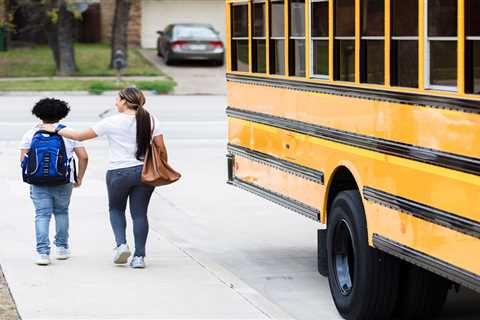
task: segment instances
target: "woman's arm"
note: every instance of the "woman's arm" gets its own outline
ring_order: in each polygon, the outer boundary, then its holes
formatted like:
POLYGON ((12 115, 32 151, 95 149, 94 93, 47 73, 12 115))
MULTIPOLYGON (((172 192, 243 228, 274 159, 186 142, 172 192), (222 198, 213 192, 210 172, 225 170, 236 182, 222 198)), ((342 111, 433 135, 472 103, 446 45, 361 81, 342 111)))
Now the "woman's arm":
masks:
POLYGON ((76 131, 64 128, 57 131, 53 125, 51 124, 44 124, 40 127, 42 131, 43 130, 54 133, 55 132, 56 132, 61 136, 68 139, 79 141, 89 140, 97 137, 98 136, 92 128, 81 131, 76 131))
POLYGON ((58 131, 58 134, 63 137, 69 139, 79 141, 83 141, 93 139, 97 137, 97 135, 94 130, 90 128, 82 131, 75 131, 67 129, 62 129, 58 131))

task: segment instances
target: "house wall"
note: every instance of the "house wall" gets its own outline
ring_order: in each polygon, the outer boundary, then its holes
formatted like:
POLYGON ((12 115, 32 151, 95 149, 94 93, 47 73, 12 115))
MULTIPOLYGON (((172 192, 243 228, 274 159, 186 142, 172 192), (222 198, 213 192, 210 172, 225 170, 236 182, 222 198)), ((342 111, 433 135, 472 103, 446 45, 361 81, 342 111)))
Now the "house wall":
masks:
MULTIPOLYGON (((139 47, 141 43, 141 29, 142 19, 141 0, 133 0, 131 10, 129 23, 128 34, 129 45, 135 47, 139 47)), ((101 11, 102 21, 101 26, 102 38, 102 42, 110 43, 111 39, 111 34, 115 9, 115 0, 101 0, 101 11)))

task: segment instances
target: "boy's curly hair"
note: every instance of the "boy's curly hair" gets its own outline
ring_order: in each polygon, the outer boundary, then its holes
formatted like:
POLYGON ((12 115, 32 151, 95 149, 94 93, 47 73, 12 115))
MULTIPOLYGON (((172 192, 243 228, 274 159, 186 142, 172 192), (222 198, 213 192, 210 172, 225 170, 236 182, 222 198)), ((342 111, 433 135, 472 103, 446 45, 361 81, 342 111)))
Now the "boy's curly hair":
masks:
POLYGON ((46 98, 41 100, 36 103, 32 110, 32 114, 46 123, 55 123, 65 118, 70 112, 70 108, 67 102, 58 99, 50 98, 46 98))

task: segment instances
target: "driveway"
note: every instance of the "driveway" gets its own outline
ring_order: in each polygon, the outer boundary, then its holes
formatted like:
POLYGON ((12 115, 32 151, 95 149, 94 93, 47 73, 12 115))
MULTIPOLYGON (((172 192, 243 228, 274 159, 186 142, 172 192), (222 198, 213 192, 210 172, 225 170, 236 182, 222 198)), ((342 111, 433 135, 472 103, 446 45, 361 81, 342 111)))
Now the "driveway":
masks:
POLYGON ((174 94, 179 95, 226 95, 226 84, 225 75, 226 71, 225 66, 215 66, 211 64, 203 62, 199 62, 179 63, 173 66, 167 66, 164 62, 162 58, 158 57, 155 49, 143 49, 139 51, 144 55, 144 57, 176 81, 177 85, 174 94))

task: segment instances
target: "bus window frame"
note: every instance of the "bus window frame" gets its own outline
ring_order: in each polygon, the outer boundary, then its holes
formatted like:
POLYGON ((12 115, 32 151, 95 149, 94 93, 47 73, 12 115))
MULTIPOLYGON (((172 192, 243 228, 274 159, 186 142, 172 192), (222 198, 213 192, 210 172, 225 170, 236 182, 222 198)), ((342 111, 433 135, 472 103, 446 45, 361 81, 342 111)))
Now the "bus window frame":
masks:
POLYGON ((390 77, 389 81, 392 88, 403 88, 419 90, 420 88, 420 83, 418 79, 420 72, 420 65, 418 61, 420 54, 420 38, 421 28, 419 23, 419 19, 420 13, 418 9, 420 0, 416 0, 416 6, 417 12, 416 16, 417 24, 417 36, 410 35, 406 36, 401 36, 395 35, 393 22, 397 19, 393 16, 395 15, 393 2, 397 0, 387 0, 390 4, 390 15, 388 18, 388 23, 390 26, 390 52, 389 50, 390 56, 389 57, 385 56, 385 59, 390 59, 389 71, 390 77), (408 42, 416 42, 417 48, 417 71, 416 69, 417 77, 417 82, 416 86, 404 86, 400 85, 394 80, 398 75, 398 71, 394 72, 394 65, 396 65, 399 60, 394 59, 395 52, 393 50, 394 47, 403 41, 408 42))
POLYGON ((250 0, 238 0, 230 3, 231 7, 230 18, 230 41, 229 39, 230 45, 230 61, 231 71, 234 72, 243 74, 250 73, 251 69, 252 63, 250 56, 251 49, 250 38, 250 18, 249 20, 250 12, 250 0), (247 30, 248 32, 246 37, 234 37, 233 18, 233 14, 234 10, 232 9, 236 6, 247 6, 247 30), (233 42, 236 41, 247 41, 248 45, 248 50, 247 48, 248 56, 248 66, 247 71, 238 70, 238 64, 236 70, 233 68, 236 63, 233 58, 233 53, 237 51, 234 49, 233 42))
POLYGON ((285 16, 285 12, 288 7, 288 0, 267 0, 267 14, 268 18, 266 22, 267 24, 267 49, 267 76, 274 78, 284 78, 288 77, 288 60, 287 62, 288 54, 288 36, 286 32, 288 24, 288 17, 285 16), (273 36, 272 28, 273 20, 273 12, 272 7, 273 3, 282 3, 283 7, 283 36, 273 36), (276 65, 272 62, 277 60, 275 55, 272 54, 273 48, 277 41, 283 41, 283 69, 281 73, 276 73, 275 70, 276 65))
MULTIPOLYGON (((446 37, 429 36, 429 0, 425 0, 424 3, 424 66, 424 89, 428 91, 429 90, 433 90, 456 93, 459 93, 459 88, 460 82, 458 76, 458 72, 459 68, 458 61, 459 36, 457 30, 457 36, 455 37, 448 36, 446 37), (431 69, 431 56, 430 45, 431 41, 447 41, 456 43, 457 55, 456 64, 456 78, 457 86, 450 86, 434 85, 430 83, 431 69)), ((458 19, 458 11, 457 14, 457 29, 460 22, 458 19)), ((458 6, 458 0, 457 0, 457 8, 458 6)))
POLYGON ((480 88, 476 89, 479 91, 475 92, 475 67, 473 53, 473 46, 476 44, 480 44, 480 33, 477 35, 471 35, 470 24, 472 23, 470 20, 470 12, 465 11, 468 9, 472 9, 466 3, 470 1, 465 0, 464 3, 465 13, 464 11, 465 45, 465 51, 463 54, 465 70, 464 76, 465 82, 465 92, 467 95, 480 96, 480 88), (472 54, 473 56, 467 57, 468 54, 472 54))
POLYGON ((341 83, 353 85, 359 85, 363 84, 368 85, 372 85, 384 87, 383 85, 362 83, 356 78, 359 76, 360 67, 359 64, 359 54, 360 52, 358 40, 359 40, 359 34, 357 34, 360 23, 358 15, 360 8, 358 7, 360 4, 360 0, 352 0, 354 5, 354 32, 352 36, 338 36, 336 27, 337 13, 336 7, 337 1, 333 1, 333 31, 333 57, 332 55, 333 63, 333 83, 341 83), (339 61, 340 49, 339 42, 336 40, 343 41, 353 41, 354 45, 353 56, 353 72, 353 80, 342 80, 340 75, 341 65, 339 61))
MULTIPOLYGON (((360 62, 360 82, 363 84, 385 86, 386 82, 385 80, 386 76, 385 61, 387 58, 385 55, 386 37, 385 22, 387 18, 386 15, 386 5, 385 0, 381 0, 383 3, 383 36, 372 36, 363 34, 363 24, 365 12, 364 11, 367 0, 362 0, 360 3, 361 19, 360 23, 362 27, 361 26, 360 33, 360 55, 361 53, 360 62), (373 42, 383 42, 383 60, 381 64, 383 69, 383 78, 381 83, 373 82, 368 82, 368 73, 367 50, 367 45, 373 42)), ((391 19, 391 17, 388 18, 391 19)))
POLYGON ((252 74, 265 75, 269 74, 268 66, 269 52, 269 47, 267 42, 269 41, 268 32, 268 28, 269 28, 267 19, 268 17, 267 10, 269 10, 267 0, 251 0, 251 17, 249 23, 251 30, 251 48, 249 48, 252 57, 251 62, 251 70, 252 74), (255 36, 254 32, 255 24, 254 26, 255 19, 254 12, 256 4, 263 4, 264 8, 264 36, 262 37, 255 36), (258 63, 258 58, 256 55, 255 47, 257 41, 262 41, 262 39, 265 43, 265 72, 257 72, 259 71, 254 69, 255 65, 254 61, 258 63))
POLYGON ((330 80, 330 59, 332 58, 330 55, 330 10, 331 0, 310 0, 308 6, 309 4, 309 26, 308 26, 310 38, 309 42, 310 42, 309 58, 310 60, 310 78, 313 79, 330 80), (328 35, 324 37, 314 37, 312 32, 313 28, 313 18, 312 20, 313 4, 316 3, 320 3, 323 2, 327 2, 328 30, 328 35), (314 73, 315 66, 314 65, 314 59, 313 55, 314 47, 314 41, 326 41, 327 45, 327 50, 328 60, 327 67, 328 71, 327 74, 318 74, 314 73))
POLYGON ((305 12, 305 7, 307 7, 310 1, 306 0, 297 0, 304 3, 303 18, 304 32, 303 36, 296 36, 292 35, 292 0, 289 0, 284 2, 288 9, 288 16, 284 18, 286 22, 288 18, 288 33, 285 38, 285 41, 288 42, 288 77, 291 78, 303 79, 307 78, 307 40, 307 28, 305 27, 307 19, 305 12), (304 53, 299 57, 303 56, 304 62, 304 75, 298 75, 294 73, 295 69, 296 59, 300 58, 295 56, 295 41, 303 41, 304 45, 304 53))

